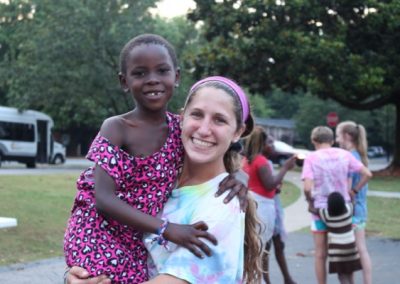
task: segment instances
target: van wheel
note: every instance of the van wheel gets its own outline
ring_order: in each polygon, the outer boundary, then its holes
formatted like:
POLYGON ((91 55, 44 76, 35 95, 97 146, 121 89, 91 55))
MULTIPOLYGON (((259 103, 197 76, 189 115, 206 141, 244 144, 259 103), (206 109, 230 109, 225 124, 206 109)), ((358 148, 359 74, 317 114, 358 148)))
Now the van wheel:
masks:
POLYGON ((36 163, 34 159, 30 160, 30 161, 26 163, 26 167, 29 168, 36 168, 36 163))
POLYGON ((54 157, 54 158, 52 162, 52 163, 56 165, 61 164, 63 164, 65 161, 62 155, 58 154, 54 157))

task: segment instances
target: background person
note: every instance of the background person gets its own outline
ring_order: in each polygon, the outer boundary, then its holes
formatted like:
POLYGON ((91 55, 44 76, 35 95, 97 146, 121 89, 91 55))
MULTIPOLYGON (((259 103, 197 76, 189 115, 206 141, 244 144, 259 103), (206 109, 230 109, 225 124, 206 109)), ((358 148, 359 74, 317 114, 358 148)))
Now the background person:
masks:
MULTIPOLYGON (((371 259, 367 248, 365 231, 367 218, 368 214, 367 201, 368 184, 366 184, 357 191, 354 190, 350 191, 354 199, 354 215, 353 220, 355 232, 357 248, 358 248, 361 259, 363 278, 364 284, 372 284, 372 268, 371 259)), ((350 121, 346 121, 339 123, 336 129, 336 141, 340 147, 351 152, 351 153, 356 159, 360 161, 367 167, 368 163, 367 148, 368 148, 366 131, 363 125, 350 121)), ((355 173, 351 174, 352 182, 351 188, 354 189, 361 177, 359 173, 355 173)))
MULTIPOLYGON (((272 238, 272 243, 274 247, 274 251, 276 259, 284 279, 284 284, 296 284, 296 283, 291 276, 287 264, 284 251, 285 246, 285 242, 287 238, 287 233, 284 224, 284 210, 281 203, 280 196, 282 185, 283 184, 279 184, 276 189, 274 198, 275 206, 275 220, 272 238)), ((274 140, 272 136, 268 135, 266 144, 265 149, 263 154, 268 158, 275 150, 274 145, 274 140)), ((273 175, 274 173, 274 169, 275 168, 271 167, 273 175)), ((271 165, 273 163, 269 160, 268 160, 271 165)))
MULTIPOLYGON (((335 191, 341 193, 347 203, 351 201, 349 186, 349 177, 351 173, 358 172, 362 175, 358 184, 353 188, 357 191, 363 187, 372 176, 371 172, 360 162, 351 155, 348 151, 341 149, 332 147, 333 143, 333 132, 330 128, 323 126, 318 126, 313 129, 311 133, 311 141, 316 150, 308 155, 305 159, 302 174, 302 178, 304 182, 304 192, 310 207, 321 208, 327 208, 327 200, 330 193, 335 191)), ((313 234, 315 251, 315 270, 318 284, 326 284, 327 235, 327 228, 324 222, 317 215, 312 215, 311 230, 313 234)))
POLYGON ((249 181, 248 185, 253 197, 257 203, 257 211, 263 225, 261 236, 266 253, 263 254, 263 275, 264 281, 268 284, 270 283, 269 272, 269 265, 268 261, 272 235, 275 227, 276 213, 274 196, 275 196, 276 189, 281 183, 286 172, 294 167, 296 157, 294 156, 287 160, 281 168, 278 175, 274 175, 272 163, 268 161, 264 154, 267 143, 268 136, 263 128, 257 125, 251 134, 251 135, 244 140, 244 150, 243 169, 249 176, 249 181))
POLYGON ((337 273, 341 284, 354 284, 353 272, 361 269, 360 257, 356 245, 352 222, 353 216, 353 203, 346 203, 340 192, 331 192, 328 197, 328 203, 327 208, 323 208, 317 209, 313 207, 308 208, 310 212, 319 216, 323 220, 327 227, 328 235, 328 251, 329 273, 337 273))

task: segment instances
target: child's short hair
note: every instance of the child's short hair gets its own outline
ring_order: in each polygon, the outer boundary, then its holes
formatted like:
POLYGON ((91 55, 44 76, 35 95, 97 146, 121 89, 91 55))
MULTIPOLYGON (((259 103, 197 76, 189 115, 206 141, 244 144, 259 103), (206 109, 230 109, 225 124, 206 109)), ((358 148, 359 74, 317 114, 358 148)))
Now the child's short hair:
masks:
POLYGON ((175 50, 171 43, 161 36, 154 34, 142 34, 133 38, 127 43, 126 43, 121 52, 120 57, 120 70, 124 75, 126 72, 126 64, 127 58, 131 50, 135 47, 144 44, 152 44, 164 46, 167 50, 169 55, 170 56, 175 69, 178 68, 178 62, 175 50))
POLYGON ((311 141, 321 144, 322 143, 333 143, 334 137, 333 131, 328 127, 324 126, 318 126, 313 129, 311 133, 311 141))
POLYGON ((347 212, 345 201, 344 198, 341 193, 337 192, 333 192, 329 194, 328 199, 328 212, 330 216, 339 216, 347 212))

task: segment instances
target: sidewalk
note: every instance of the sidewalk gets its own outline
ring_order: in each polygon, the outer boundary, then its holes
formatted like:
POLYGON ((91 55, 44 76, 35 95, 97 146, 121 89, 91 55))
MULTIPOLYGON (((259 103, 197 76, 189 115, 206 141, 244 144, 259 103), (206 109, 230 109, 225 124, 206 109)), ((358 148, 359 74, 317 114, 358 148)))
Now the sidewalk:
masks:
MULTIPOLYGON (((288 239, 286 243, 286 256, 291 274, 298 284, 312 284, 316 283, 314 273, 313 242, 311 233, 307 233, 295 232, 310 225, 309 215, 306 209, 307 207, 303 195, 302 195, 296 202, 285 208, 285 224, 288 231, 288 239)), ((23 284, 63 284, 62 278, 65 266, 64 259, 60 257, 33 262, 0 267, 0 283, 23 284)), ((400 241, 394 241, 389 239, 370 237, 367 240, 367 244, 373 263, 373 283, 378 284, 397 283, 400 278, 400 269, 398 269, 398 263, 400 259, 400 241)), ((271 279, 272 283, 284 283, 272 251, 270 263, 271 279)), ((289 172, 285 179, 296 184, 302 191, 302 185, 299 172, 289 172)), ((335 275, 328 276, 328 283, 339 283, 335 275)), ((355 276, 355 283, 361 283, 361 273, 357 272, 355 276)), ((371 194, 378 194, 378 196, 383 196, 381 192, 371 192, 371 194)), ((400 194, 395 194, 397 198, 400 198, 400 194)), ((385 196, 391 198, 393 196, 385 196)))

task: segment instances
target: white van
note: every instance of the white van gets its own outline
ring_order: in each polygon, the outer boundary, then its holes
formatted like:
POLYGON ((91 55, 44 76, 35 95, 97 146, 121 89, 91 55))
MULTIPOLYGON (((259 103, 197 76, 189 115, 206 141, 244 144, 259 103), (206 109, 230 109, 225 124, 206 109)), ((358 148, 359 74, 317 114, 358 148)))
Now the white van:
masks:
POLYGON ((0 166, 3 161, 17 161, 26 164, 27 168, 32 168, 36 167, 36 163, 61 163, 65 162, 66 152, 65 147, 61 144, 54 141, 52 135, 53 121, 51 117, 41 112, 32 110, 19 111, 17 108, 5 107, 0 106, 0 166))

